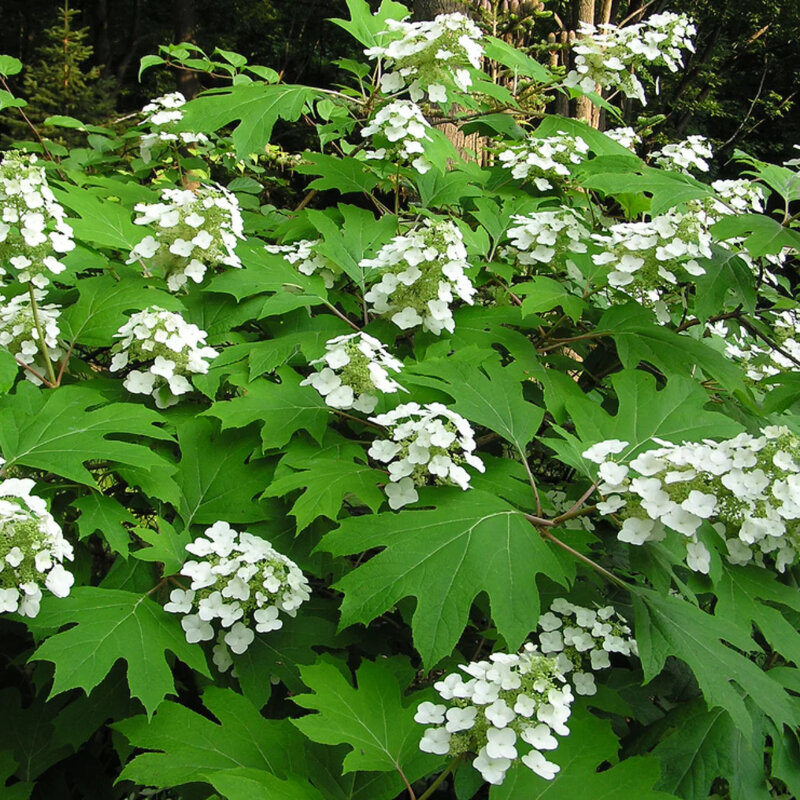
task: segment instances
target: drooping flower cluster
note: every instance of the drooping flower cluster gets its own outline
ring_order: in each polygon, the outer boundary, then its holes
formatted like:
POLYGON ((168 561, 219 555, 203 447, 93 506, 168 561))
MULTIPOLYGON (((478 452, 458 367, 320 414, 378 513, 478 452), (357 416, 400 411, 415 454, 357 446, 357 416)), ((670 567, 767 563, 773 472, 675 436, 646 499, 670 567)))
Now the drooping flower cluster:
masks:
MULTIPOLYGON (((38 386, 42 382, 37 375, 44 375, 46 369, 30 298, 27 293, 14 297, 0 306, 0 344, 10 352, 18 363, 26 365, 36 372, 24 370, 26 378, 38 386)), ((63 354, 58 342, 60 331, 58 321, 60 306, 53 304, 44 304, 45 293, 39 290, 34 290, 34 295, 37 303, 39 323, 42 330, 50 359, 56 363, 63 354)))
POLYGON ((130 393, 152 395, 158 407, 163 408, 177 403, 179 396, 192 390, 192 386, 187 375, 207 373, 209 366, 208 362, 219 354, 215 349, 206 346, 206 333, 197 326, 186 322, 179 313, 167 311, 156 306, 151 306, 144 310, 131 315, 128 322, 123 325, 114 336, 122 341, 114 345, 110 371, 115 372, 132 366, 139 367, 129 371, 123 383, 130 393))
POLYGON ((660 322, 667 322, 666 309, 660 298, 665 284, 675 285, 680 281, 676 271, 681 270, 691 276, 704 275, 705 270, 696 259, 711 256, 711 235, 708 231, 706 214, 689 211, 683 212, 671 210, 665 214, 657 216, 650 221, 618 223, 611 226, 606 233, 592 234, 592 240, 604 250, 591 256, 595 264, 608 266, 612 270, 607 277, 609 285, 655 307, 660 322))
POLYGON ((0 612, 16 612, 23 616, 34 617, 38 614, 43 586, 56 597, 67 597, 75 578, 63 565, 63 560, 73 560, 73 547, 64 537, 60 527, 49 512, 43 499, 31 493, 34 487, 34 480, 11 478, 0 483, 0 612))
POLYGON ((459 666, 468 677, 465 681, 460 673, 451 673, 433 685, 446 704, 421 702, 414 718, 420 724, 433 726, 426 729, 420 742, 420 750, 437 755, 475 754, 472 764, 489 784, 500 785, 512 763, 517 759, 539 776, 550 781, 561 768, 548 760, 542 752, 557 749, 558 741, 553 734, 564 736, 570 734, 566 724, 571 712, 572 693, 554 659, 541 655, 533 644, 527 643, 519 654, 494 653, 488 659, 459 666))
POLYGON ((361 132, 362 137, 373 137, 373 141, 380 146, 376 149, 365 151, 365 158, 376 160, 389 158, 395 161, 408 162, 420 175, 428 172, 432 165, 425 155, 424 142, 432 140, 428 133, 430 127, 421 110, 414 102, 406 100, 396 100, 380 108, 361 132))
POLYGON ((265 250, 273 254, 283 254, 284 260, 293 265, 301 274, 309 276, 318 274, 322 279, 326 288, 332 288, 336 275, 340 270, 330 259, 316 251, 317 246, 322 243, 322 239, 312 240, 302 239, 286 245, 265 245, 265 250))
POLYGON ((58 258, 74 249, 73 231, 67 222, 64 209, 56 200, 49 186, 44 168, 38 165, 37 155, 8 150, 0 162, 0 275, 6 274, 6 268, 11 267, 18 281, 43 288, 49 284, 51 275, 58 275, 67 268, 58 258))
POLYGON ((641 65, 664 65, 674 73, 683 63, 682 49, 694 52, 693 38, 697 29, 686 15, 667 12, 655 15, 640 23, 621 27, 611 24, 597 26, 584 22, 580 22, 579 38, 572 48, 575 55, 575 68, 569 72, 564 82, 567 87, 580 86, 585 92, 594 92, 598 83, 603 89, 620 90, 629 98, 636 98, 647 104, 643 86, 632 68, 641 65))
POLYGON ((226 647, 239 656, 245 652, 255 638, 255 632, 262 633, 280 629, 283 624, 280 613, 294 617, 299 606, 311 596, 308 581, 295 563, 274 549, 269 541, 247 532, 236 532, 226 521, 217 521, 185 548, 200 560, 186 561, 180 572, 191 579, 190 589, 174 589, 164 610, 184 615, 181 624, 189 643, 213 640, 215 633, 213 623, 216 619, 220 628, 220 638, 214 649, 214 662, 224 672, 231 663, 226 647))
POLYGON ((550 264, 555 261, 560 263, 568 254, 588 252, 586 242, 590 236, 590 232, 577 212, 569 207, 562 207, 555 210, 541 210, 528 215, 513 215, 511 219, 516 225, 508 230, 508 236, 511 240, 513 247, 507 248, 506 253, 514 256, 517 262, 522 265, 550 264))
POLYGON ((746 376, 751 380, 757 382, 786 371, 797 371, 800 360, 800 313, 796 310, 784 310, 773 313, 770 319, 774 340, 779 350, 749 335, 744 329, 734 330, 733 324, 720 321, 708 324, 708 328, 712 333, 725 339, 725 354, 730 358, 746 365, 746 376))
POLYGON ((553 136, 542 138, 529 137, 524 144, 514 145, 499 153, 498 158, 504 168, 509 168, 513 177, 522 180, 530 178, 539 190, 545 191, 569 177, 572 167, 581 163, 589 151, 589 145, 580 137, 561 132, 553 136))
POLYGON ((638 654, 637 645, 630 628, 611 606, 593 609, 576 605, 562 598, 555 599, 547 613, 540 616, 538 625, 541 631, 538 635, 539 647, 542 653, 556 658, 557 667, 571 682, 577 695, 595 695, 597 690, 593 673, 611 666, 609 653, 619 653, 626 656, 638 654))
POLYGON ((380 250, 374 259, 365 259, 360 262, 361 267, 379 270, 382 274, 379 281, 368 290, 364 297, 374 313, 386 316, 396 325, 404 330, 421 325, 423 329, 438 335, 444 330, 454 331, 454 321, 450 305, 456 297, 472 305, 475 289, 464 271, 470 267, 461 231, 450 220, 433 223, 426 221, 424 226, 403 235, 395 237, 380 250))
POLYGON ((631 127, 618 127, 604 131, 605 135, 624 147, 635 152, 637 144, 641 144, 642 140, 638 133, 631 127))
POLYGON ((800 440, 785 427, 771 426, 763 429, 758 437, 744 433, 719 443, 709 440, 678 445, 654 439, 661 447, 644 452, 627 465, 615 462, 610 456, 624 451, 627 443, 614 440, 603 442, 584 452, 583 456, 599 465, 599 491, 607 497, 597 507, 601 513, 615 514, 623 522, 618 539, 637 545, 664 539, 669 528, 684 537, 687 551, 686 563, 691 570, 707 573, 710 567, 710 552, 696 535, 706 520, 725 542, 728 560, 734 564, 772 564, 781 572, 795 561, 800 547, 800 440))
POLYGON ((237 239, 243 239, 243 222, 236 196, 219 186, 201 186, 196 190, 164 189, 161 194, 162 202, 153 204, 136 204, 135 209, 139 215, 134 221, 138 225, 156 226, 154 232, 146 236, 132 249, 128 264, 141 260, 163 271, 169 291, 177 291, 190 280, 198 284, 203 280, 208 268, 221 265, 239 268, 243 265, 235 252, 237 239))
POLYGON ((370 418, 374 422, 390 428, 390 439, 381 439, 374 441, 367 453, 372 459, 388 464, 390 483, 384 487, 392 510, 418 500, 417 486, 423 486, 429 483, 459 486, 463 491, 469 488, 470 475, 462 465, 466 464, 482 472, 486 469, 480 458, 474 455, 476 445, 472 428, 467 420, 440 403, 433 403, 422 406, 414 402, 401 405, 389 412, 370 418))
POLYGON ((142 134, 140 138, 140 155, 145 163, 150 163, 153 148, 158 142, 166 144, 180 143, 185 145, 208 142, 208 137, 204 133, 189 131, 172 131, 176 124, 182 120, 183 116, 182 106, 187 102, 184 96, 181 92, 172 92, 154 99, 143 107, 142 111, 145 115, 144 123, 155 129, 148 133, 142 134))
POLYGON ((713 150, 706 137, 699 135, 693 135, 680 142, 665 145, 662 149, 651 152, 651 160, 665 170, 682 172, 688 175, 692 169, 702 172, 708 172, 710 167, 707 159, 713 158, 713 150))
POLYGON ((483 36, 477 25, 461 13, 440 14, 431 21, 410 22, 387 20, 387 31, 378 35, 385 39, 393 37, 387 44, 365 50, 365 54, 372 59, 382 58, 383 71, 380 81, 381 91, 388 94, 401 91, 407 87, 412 100, 419 101, 427 94, 430 101, 443 103, 449 101, 448 90, 454 86, 461 91, 467 91, 473 82, 468 67, 480 69, 483 50, 480 40, 483 36))
POLYGON ((389 375, 390 370, 398 374, 402 368, 402 362, 392 356, 378 339, 362 332, 337 337, 327 341, 325 355, 309 363, 313 365, 320 364, 326 365, 318 372, 314 372, 302 381, 300 385, 311 385, 324 397, 327 405, 340 409, 353 409, 365 413, 372 413, 377 405, 379 393, 393 393, 404 388, 389 375))

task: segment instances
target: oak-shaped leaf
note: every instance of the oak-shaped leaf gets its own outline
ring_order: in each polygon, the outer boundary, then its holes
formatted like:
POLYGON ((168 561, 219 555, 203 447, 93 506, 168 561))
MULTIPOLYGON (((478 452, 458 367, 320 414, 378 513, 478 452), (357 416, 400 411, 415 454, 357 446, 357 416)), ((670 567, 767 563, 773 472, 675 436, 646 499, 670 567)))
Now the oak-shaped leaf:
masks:
POLYGON ((590 798, 594 800, 673 800, 673 796, 653 789, 660 777, 659 762, 653 757, 632 757, 618 762, 619 743, 608 720, 601 720, 591 714, 583 703, 576 703, 569 721, 570 734, 559 742, 557 750, 546 753, 548 760, 557 763, 561 769, 552 781, 545 780, 520 763, 513 764, 501 786, 492 787, 489 800, 566 800, 570 798, 590 798), (599 767, 610 762, 612 767, 598 772, 599 767))
POLYGON ((285 473, 271 482, 264 493, 264 497, 281 497, 300 488, 304 489, 292 506, 290 513, 297 521, 297 532, 302 531, 318 517, 324 516, 332 520, 336 519, 347 495, 351 494, 376 512, 386 497, 376 484, 387 482, 386 474, 365 465, 332 458, 314 458, 296 465, 302 467, 301 471, 285 473))
POLYGON ((410 510, 346 519, 338 529, 324 536, 320 548, 336 555, 359 553, 375 548, 384 548, 339 581, 335 587, 344 592, 341 624, 367 623, 392 607, 404 597, 413 596, 418 599, 412 622, 414 645, 428 668, 451 653, 466 626, 471 603, 481 591, 489 596, 494 624, 510 649, 514 650, 537 624, 540 605, 535 576, 544 573, 553 581, 564 584, 568 581, 559 560, 521 512, 494 495, 474 489, 466 492, 445 487, 435 490, 436 508, 424 510, 410 510))
POLYGON ((161 456, 151 449, 148 439, 172 439, 157 426, 162 420, 159 414, 138 403, 109 403, 88 384, 61 386, 57 391, 43 392, 28 382, 22 382, 14 394, 0 398, 0 447, 8 467, 18 465, 40 469, 92 487, 97 484, 83 463, 92 460, 105 460, 148 469, 173 472, 174 468, 161 456), (132 441, 121 440, 120 436, 130 436, 132 441))
POLYGON ((635 628, 645 680, 649 681, 660 673, 668 656, 676 656, 693 671, 708 708, 722 708, 729 714, 737 728, 750 738, 755 727, 742 695, 749 695, 760 711, 780 728, 784 723, 794 727, 799 723, 792 711, 791 698, 779 683, 747 657, 746 653, 759 650, 758 646, 740 626, 732 624, 722 617, 709 615, 689 602, 677 597, 665 596, 648 589, 638 588, 633 596, 636 623, 635 628))
POLYGON ((343 771, 396 771, 405 776, 407 781, 413 782, 436 768, 440 760, 420 752, 418 744, 424 729, 413 719, 418 702, 426 697, 426 693, 416 693, 403 699, 405 684, 401 685, 398 676, 413 678, 413 671, 403 657, 373 661, 364 660, 356 673, 356 686, 352 685, 336 665, 325 661, 301 668, 302 680, 313 692, 294 696, 293 701, 302 707, 318 712, 291 721, 312 741, 329 745, 348 744, 352 749, 343 761, 343 771))
POLYGON ((262 425, 261 438, 265 449, 283 447, 298 430, 307 430, 318 442, 324 433, 330 412, 323 398, 311 386, 300 386, 300 376, 291 368, 283 367, 276 370, 278 381, 263 379, 254 381, 247 386, 243 396, 215 403, 206 413, 221 420, 223 430, 230 428, 242 428, 256 422, 262 425))
POLYGON ((58 628, 69 623, 73 626, 51 636, 34 652, 33 659, 54 662, 55 671, 52 695, 75 688, 81 688, 88 693, 101 682, 119 659, 124 659, 128 666, 127 674, 131 695, 140 699, 148 713, 152 714, 166 695, 175 693, 172 673, 165 654, 168 650, 198 672, 209 675, 203 651, 198 647, 188 644, 177 617, 166 612, 149 597, 134 592, 86 586, 76 588, 65 598, 44 597, 36 624, 48 628, 58 628))
POLYGON ((248 699, 229 689, 210 687, 203 692, 202 701, 216 721, 174 702, 164 703, 152 718, 142 715, 123 720, 112 726, 126 737, 132 746, 150 751, 139 754, 125 766, 119 778, 159 788, 171 788, 203 779, 210 780, 216 772, 242 768, 265 771, 280 779, 303 775, 305 771, 304 740, 289 721, 263 718, 248 699))

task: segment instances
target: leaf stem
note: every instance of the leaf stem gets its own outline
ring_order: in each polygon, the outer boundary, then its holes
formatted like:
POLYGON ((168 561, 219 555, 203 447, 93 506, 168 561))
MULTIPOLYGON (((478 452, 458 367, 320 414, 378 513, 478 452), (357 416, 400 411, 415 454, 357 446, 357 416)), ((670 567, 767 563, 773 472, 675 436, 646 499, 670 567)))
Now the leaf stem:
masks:
POLYGON ((44 334, 39 318, 38 307, 35 296, 33 284, 28 282, 28 287, 31 304, 34 323, 38 336, 39 346, 45 361, 45 367, 47 371, 48 381, 52 389, 59 385, 58 384, 47 345, 45 341, 44 334))
POLYGON ((418 800, 428 800, 436 789, 440 786, 444 779, 459 766, 463 759, 463 753, 457 757, 451 760, 447 766, 437 777, 431 785, 427 788, 423 794, 419 796, 418 800))
POLYGON ((619 586, 627 590, 631 589, 630 585, 586 556, 559 539, 546 529, 543 530, 539 529, 539 532, 542 537, 549 540, 583 562, 608 579, 619 586))
POLYGON ((523 448, 517 446, 518 452, 521 458, 525 470, 535 499, 536 507, 536 516, 541 518, 542 508, 540 498, 534 477, 523 448))

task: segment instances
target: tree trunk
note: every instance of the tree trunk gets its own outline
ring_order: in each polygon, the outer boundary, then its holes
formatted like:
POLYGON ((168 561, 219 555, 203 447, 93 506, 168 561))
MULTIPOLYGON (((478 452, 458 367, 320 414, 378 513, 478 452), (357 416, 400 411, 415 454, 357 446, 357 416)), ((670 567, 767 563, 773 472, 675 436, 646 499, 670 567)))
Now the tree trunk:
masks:
MULTIPOLYGON (((195 0, 173 0, 174 36, 176 43, 193 41, 196 28, 196 11, 195 0)), ((202 88, 195 74, 186 70, 179 70, 178 75, 178 88, 188 100, 194 97, 202 88)))
MULTIPOLYGON (((578 97, 576 100, 576 118, 580 119, 591 125, 595 125, 594 105, 587 97, 578 97)), ((578 0, 577 9, 577 17, 578 25, 582 23, 595 24, 595 0, 578 0)))

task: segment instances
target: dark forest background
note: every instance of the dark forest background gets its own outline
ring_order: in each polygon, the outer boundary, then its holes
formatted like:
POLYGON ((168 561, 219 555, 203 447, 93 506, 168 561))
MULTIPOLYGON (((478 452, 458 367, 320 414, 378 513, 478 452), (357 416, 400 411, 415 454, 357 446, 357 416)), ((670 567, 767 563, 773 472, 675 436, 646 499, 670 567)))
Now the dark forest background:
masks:
MULTIPOLYGON (((359 57, 352 41, 327 18, 347 15, 345 0, 70 0, 68 15, 63 3, 46 0, 0 0, 0 52, 20 58, 27 68, 13 79, 13 91, 30 102, 29 116, 42 119, 51 114, 69 114, 88 122, 100 123, 138 110, 149 98, 178 88, 189 95, 213 84, 213 79, 176 70, 151 69, 137 79, 140 57, 157 52, 160 44, 190 41, 210 53, 217 47, 243 54, 250 62, 275 68, 285 81, 332 87, 341 78, 333 61, 340 57, 359 57), (59 78, 70 58, 84 80, 78 91, 59 91, 59 78)), ((780 161, 797 154, 791 149, 800 139, 800 2, 796 0, 643 0, 548 0, 544 4, 527 0, 416 0, 417 17, 457 9, 497 22, 498 31, 517 44, 528 45, 545 62, 549 52, 535 45, 550 38, 558 42, 587 15, 618 22, 646 6, 645 14, 666 10, 683 11, 694 17, 698 25, 697 50, 680 73, 660 77, 661 91, 644 110, 639 105, 624 109, 627 122, 635 124, 640 116, 657 119, 656 134, 663 142, 698 133, 711 137, 724 158, 737 147, 763 159, 780 161)), ((1 133, 23 135, 6 124, 1 133)))

